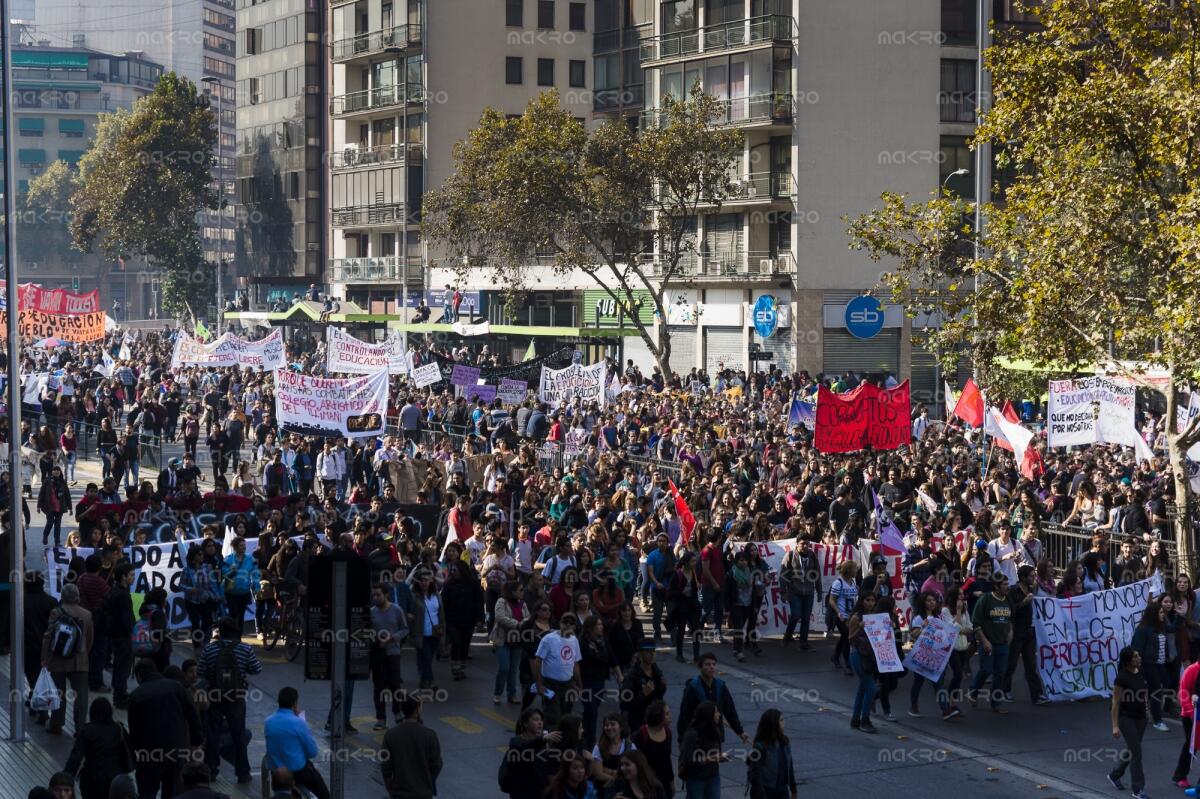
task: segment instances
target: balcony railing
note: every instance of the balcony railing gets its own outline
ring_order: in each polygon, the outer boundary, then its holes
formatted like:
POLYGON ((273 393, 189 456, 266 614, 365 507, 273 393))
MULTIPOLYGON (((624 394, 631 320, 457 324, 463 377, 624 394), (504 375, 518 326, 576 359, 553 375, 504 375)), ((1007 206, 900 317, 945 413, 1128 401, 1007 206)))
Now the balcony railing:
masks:
POLYGON ((636 84, 628 86, 623 89, 612 89, 596 90, 593 95, 593 110, 600 111, 614 109, 620 107, 640 107, 644 105, 644 84, 636 84))
POLYGON ((329 260, 333 282, 350 283, 397 281, 420 285, 423 278, 422 261, 419 256, 379 256, 371 257, 337 258, 329 260))
POLYGON ((405 223, 405 207, 403 203, 377 203, 368 205, 341 207, 333 208, 332 213, 332 223, 334 228, 356 228, 378 226, 398 226, 405 223))
MULTIPOLYGON (((796 263, 791 253, 773 253, 762 251, 690 254, 681 259, 677 270, 672 277, 673 281, 686 281, 690 280, 719 282, 727 280, 753 278, 767 279, 796 275, 796 263)), ((655 277, 662 277, 667 265, 655 258, 648 264, 649 274, 655 277)))
POLYGON ((334 41, 332 47, 332 61, 338 62, 379 53, 392 48, 407 49, 420 45, 422 34, 422 27, 418 24, 408 24, 381 29, 334 41))
POLYGON ((792 41, 796 36, 795 19, 788 15, 767 15, 716 25, 664 34, 641 42, 640 58, 643 63, 704 53, 711 53, 763 43, 792 41))
MULTIPOLYGON (((785 170, 778 170, 744 174, 730 179, 728 186, 728 190, 722 200, 722 204, 781 200, 792 199, 795 191, 795 182, 793 176, 785 170)), ((655 201, 661 203, 664 199, 661 186, 655 185, 653 193, 655 201)), ((713 199, 709 195, 701 198, 702 203, 710 203, 713 199)))
MULTIPOLYGON (((719 112, 714 124, 720 126, 739 126, 781 124, 790 124, 793 117, 793 96, 782 92, 752 95, 738 98, 719 98, 716 105, 719 112)), ((642 127, 663 125, 668 121, 666 112, 662 109, 654 108, 643 111, 641 117, 642 127)))
POLYGON ((412 83, 380 87, 339 95, 332 98, 331 111, 332 115, 343 115, 407 104, 424 102, 425 90, 420 84, 412 83))
POLYGON ((420 144, 390 144, 371 147, 361 147, 347 146, 343 151, 330 154, 330 167, 334 170, 340 170, 372 166, 384 164, 401 165, 408 159, 419 159, 421 155, 420 144))

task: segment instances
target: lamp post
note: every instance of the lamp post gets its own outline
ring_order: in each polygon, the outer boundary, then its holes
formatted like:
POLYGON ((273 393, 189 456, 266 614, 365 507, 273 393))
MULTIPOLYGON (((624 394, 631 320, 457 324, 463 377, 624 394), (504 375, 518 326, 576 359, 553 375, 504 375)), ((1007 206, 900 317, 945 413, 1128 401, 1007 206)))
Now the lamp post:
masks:
POLYGON ((960 168, 949 174, 946 177, 942 182, 941 186, 944 191, 947 187, 948 182, 953 178, 963 176, 969 174, 971 171, 965 168, 960 168))
POLYGON ((223 233, 224 225, 225 183, 223 174, 224 168, 222 138, 223 85, 219 78, 212 76, 201 77, 201 82, 209 86, 208 93, 211 98, 214 85, 217 98, 217 157, 218 163, 216 174, 218 185, 218 211, 219 219, 217 229, 218 236, 217 247, 216 280, 216 308, 215 313, 218 335, 223 331, 222 299, 223 233))

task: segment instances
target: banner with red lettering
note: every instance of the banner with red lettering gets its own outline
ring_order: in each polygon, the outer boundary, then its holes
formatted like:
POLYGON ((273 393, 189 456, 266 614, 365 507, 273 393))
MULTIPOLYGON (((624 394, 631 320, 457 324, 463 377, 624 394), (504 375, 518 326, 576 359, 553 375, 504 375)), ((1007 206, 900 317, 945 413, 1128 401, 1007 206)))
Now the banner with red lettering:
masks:
POLYGON ((206 344, 182 332, 178 336, 173 350, 170 368, 177 369, 183 366, 231 367, 253 368, 268 371, 282 367, 285 362, 284 344, 281 331, 277 329, 261 340, 249 341, 230 333, 224 334, 214 342, 206 344))
MULTIPOLYGON (((55 337, 67 342, 84 343, 104 339, 107 315, 103 311, 79 314, 52 314, 35 310, 23 310, 19 312, 18 329, 19 335, 24 339, 40 339, 55 337)), ((7 311, 0 311, 0 340, 7 340, 7 311)))
POLYGON ((910 384, 906 381, 893 389, 881 389, 867 382, 844 394, 835 394, 822 384, 819 390, 815 415, 816 423, 814 442, 819 451, 830 453, 854 452, 870 447, 877 450, 895 449, 910 442, 911 438, 910 384))
POLYGON ((275 371, 276 417, 281 428, 306 435, 329 436, 369 436, 383 434, 388 404, 389 376, 387 370, 371 375, 346 379, 326 379, 280 369, 275 371))
POLYGON ((372 374, 384 369, 393 374, 407 374, 407 359, 400 333, 393 333, 381 344, 368 343, 360 340, 338 328, 329 325, 326 330, 326 369, 328 373, 372 374))
MULTIPOLYGON (((768 565, 769 574, 766 594, 760 615, 757 629, 758 635, 782 635, 786 630, 789 618, 789 604, 784 597, 780 581, 780 574, 785 556, 795 547, 796 539, 786 539, 755 542, 761 556, 768 565)), ((813 544, 811 548, 819 564, 820 580, 814 600, 810 621, 810 631, 822 632, 826 629, 824 599, 837 575, 837 568, 844 560, 859 560, 859 551, 853 546, 847 545, 832 547, 821 544, 813 544)), ((730 544, 736 551, 745 546, 743 542, 730 544)))
MULTIPOLYGON (((63 288, 47 289, 36 283, 18 284, 19 310, 34 310, 50 314, 66 314, 71 315, 100 312, 99 290, 81 294, 63 288)), ((0 297, 7 283, 0 279, 0 297)), ((0 300, 0 308, 7 307, 0 300)))

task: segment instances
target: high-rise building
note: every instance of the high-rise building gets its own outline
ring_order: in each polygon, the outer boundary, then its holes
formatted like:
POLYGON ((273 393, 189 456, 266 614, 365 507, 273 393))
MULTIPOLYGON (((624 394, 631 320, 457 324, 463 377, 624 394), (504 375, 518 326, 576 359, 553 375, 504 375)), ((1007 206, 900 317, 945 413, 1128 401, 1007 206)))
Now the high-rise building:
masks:
MULTIPOLYGON (((90 49, 39 44, 13 47, 13 144, 16 156, 14 171, 19 197, 50 164, 60 160, 75 169, 95 134, 98 115, 131 108, 136 100, 151 92, 164 70, 163 66, 135 52, 118 55, 90 49)), ((120 304, 122 318, 143 318, 158 304, 158 273, 149 269, 141 258, 109 258, 100 253, 86 254, 72 248, 66 226, 69 220, 70 207, 21 212, 17 214, 16 235, 21 281, 87 292, 99 288, 104 308, 112 308, 114 300, 120 304)))
POLYGON ((327 151, 327 101, 325 15, 316 5, 298 0, 237 0, 238 66, 236 168, 238 185, 237 230, 237 258, 239 273, 247 278, 250 296, 257 304, 292 298, 313 283, 322 284, 327 250, 327 209, 324 156, 327 151))
POLYGON ((138 53, 170 70, 195 82, 201 90, 210 92, 212 107, 219 117, 218 153, 213 178, 221 184, 225 205, 223 211, 205 210, 198 214, 205 259, 212 265, 224 262, 226 277, 223 282, 228 296, 239 282, 236 267, 231 265, 234 249, 234 181, 233 158, 235 131, 235 23, 234 0, 130 0, 116 4, 99 0, 37 0, 21 19, 29 23, 32 37, 58 47, 89 47, 111 52, 138 53))

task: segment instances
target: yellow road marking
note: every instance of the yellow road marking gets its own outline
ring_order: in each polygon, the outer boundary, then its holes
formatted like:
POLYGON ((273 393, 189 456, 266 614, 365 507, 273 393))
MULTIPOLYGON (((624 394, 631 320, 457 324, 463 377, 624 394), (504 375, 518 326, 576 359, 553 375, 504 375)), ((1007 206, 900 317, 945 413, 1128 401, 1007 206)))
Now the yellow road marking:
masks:
POLYGON ((477 734, 484 731, 483 727, 461 716, 451 716, 447 717, 442 717, 438 720, 465 734, 477 734))
POLYGON ((482 716, 498 723, 511 730, 515 724, 516 718, 507 717, 492 709, 488 708, 474 708, 482 716))

